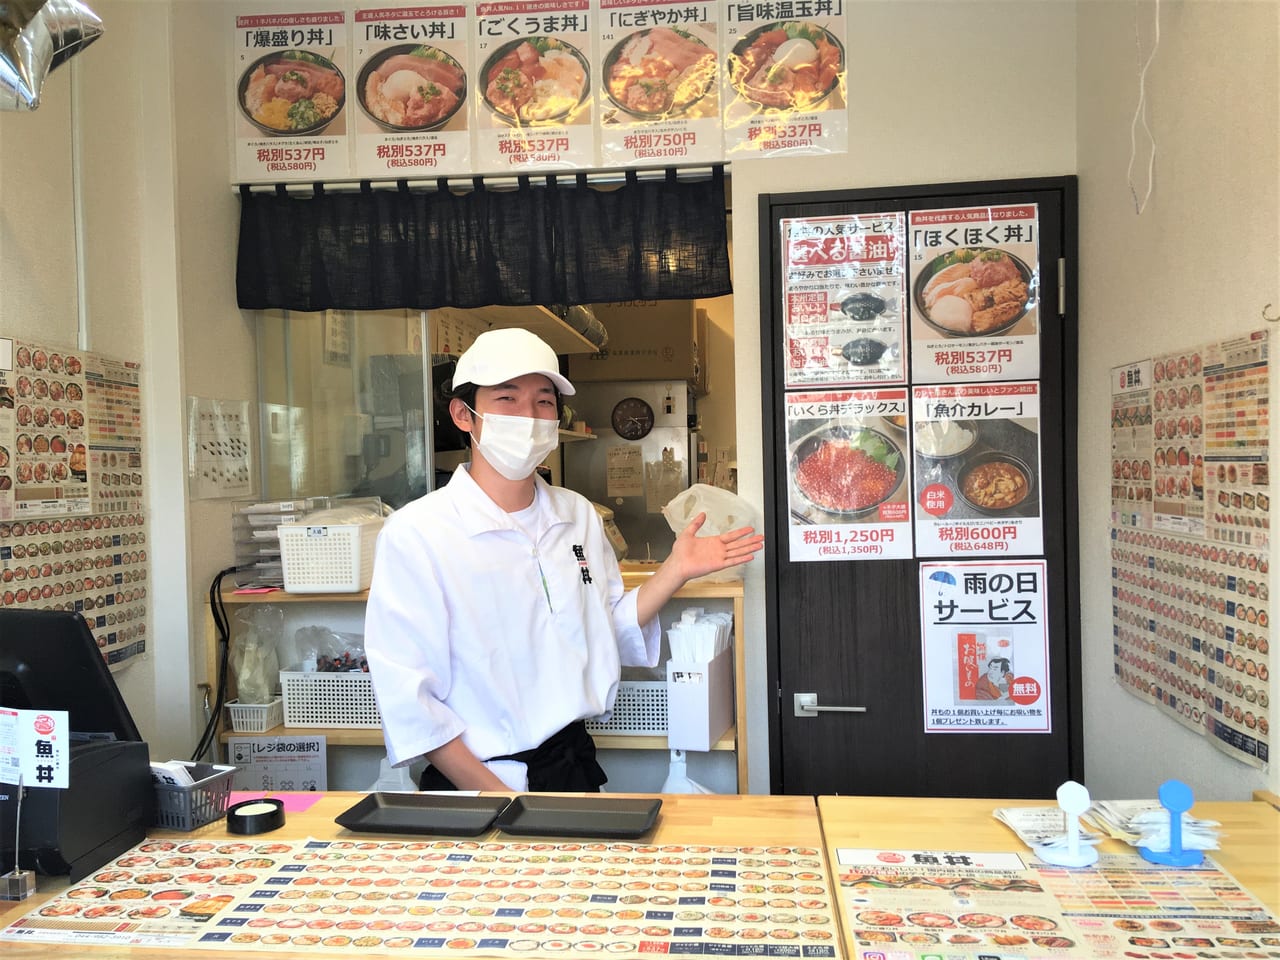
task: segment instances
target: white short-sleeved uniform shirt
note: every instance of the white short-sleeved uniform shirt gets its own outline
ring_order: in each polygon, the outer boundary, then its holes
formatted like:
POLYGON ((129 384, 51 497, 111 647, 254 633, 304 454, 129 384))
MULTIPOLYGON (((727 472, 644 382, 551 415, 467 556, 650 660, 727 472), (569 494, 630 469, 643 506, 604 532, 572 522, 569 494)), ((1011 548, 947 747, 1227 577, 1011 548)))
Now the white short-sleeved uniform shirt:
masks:
POLYGON ((501 509, 474 483, 465 464, 456 470, 448 485, 399 509, 386 522, 379 537, 365 624, 365 646, 391 763, 401 766, 459 736, 481 761, 534 748, 572 721, 608 715, 615 699, 621 665, 656 665, 660 647, 660 624, 638 625, 635 591, 624 592, 617 561, 593 506, 582 495, 536 480, 534 504, 515 518, 501 509))

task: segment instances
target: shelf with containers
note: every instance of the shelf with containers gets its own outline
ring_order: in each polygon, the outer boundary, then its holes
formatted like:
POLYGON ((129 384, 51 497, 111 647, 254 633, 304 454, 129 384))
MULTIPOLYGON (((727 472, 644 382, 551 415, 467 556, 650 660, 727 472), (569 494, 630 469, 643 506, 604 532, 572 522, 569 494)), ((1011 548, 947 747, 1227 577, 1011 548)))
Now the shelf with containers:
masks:
MULTIPOLYGON (((713 751, 735 751, 736 778, 739 788, 747 783, 747 753, 745 739, 745 678, 743 648, 743 586, 741 581, 693 582, 685 585, 664 608, 661 617, 664 624, 679 617, 681 609, 691 601, 715 601, 733 613, 733 654, 734 722, 713 746, 713 751)), ((380 727, 324 726, 295 727, 283 724, 261 732, 234 731, 224 717, 219 717, 219 743, 224 746, 233 737, 325 736, 328 747, 383 747, 380 727)), ((233 588, 225 588, 221 596, 230 620, 234 625, 236 610, 254 604, 286 604, 295 609, 300 604, 323 605, 335 604, 363 606, 368 593, 293 594, 282 591, 239 593, 233 588)), ((600 751, 667 751, 666 735, 614 735, 595 733, 594 738, 600 751)), ((219 637, 211 612, 206 608, 205 674, 212 680, 218 675, 219 637)), ((628 589, 639 586, 656 569, 656 565, 623 563, 623 580, 628 589)), ((227 699, 235 698, 234 677, 228 677, 227 699)))

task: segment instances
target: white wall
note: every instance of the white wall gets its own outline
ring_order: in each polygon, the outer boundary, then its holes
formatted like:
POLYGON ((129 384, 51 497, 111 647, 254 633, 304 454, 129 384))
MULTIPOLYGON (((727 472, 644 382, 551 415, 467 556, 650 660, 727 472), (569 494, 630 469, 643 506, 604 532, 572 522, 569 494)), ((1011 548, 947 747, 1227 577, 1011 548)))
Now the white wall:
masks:
MULTIPOLYGON (((1246 767, 1123 690, 1112 681, 1109 522, 1109 369, 1122 363, 1268 326, 1260 317, 1264 304, 1280 305, 1280 237, 1277 230, 1280 97, 1277 42, 1280 37, 1280 5, 1273 2, 1161 3, 1160 45, 1146 79, 1149 123, 1157 142, 1155 186, 1144 212, 1137 216, 1126 179, 1130 153, 1130 126, 1137 97, 1135 20, 1139 23, 1145 56, 1154 36, 1155 3, 1086 3, 1079 6, 1077 117, 1081 215, 1079 425, 1086 772, 1095 796, 1151 796, 1157 784, 1175 774, 1205 799, 1247 799, 1251 789, 1280 787, 1280 764, 1269 774, 1246 767)), ((1146 153, 1134 167, 1139 196, 1145 192, 1146 153)))
MULTIPOLYGON (((739 492, 762 510, 764 466, 762 455, 758 197, 762 194, 1072 174, 1075 170, 1075 4, 1063 2, 1031 3, 870 1, 849 3, 850 142, 848 155, 735 163, 732 171, 733 245, 739 492)), ((746 573, 747 687, 752 709, 748 724, 750 792, 768 792, 768 746, 766 705, 774 702, 766 688, 763 571, 758 562, 746 573)))

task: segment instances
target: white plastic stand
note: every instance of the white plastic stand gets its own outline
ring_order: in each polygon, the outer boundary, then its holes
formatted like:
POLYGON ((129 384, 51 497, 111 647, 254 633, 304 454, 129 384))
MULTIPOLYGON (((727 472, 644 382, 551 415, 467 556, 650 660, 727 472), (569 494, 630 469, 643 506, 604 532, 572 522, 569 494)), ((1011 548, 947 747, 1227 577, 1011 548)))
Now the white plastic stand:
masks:
POLYGON ((1056 794, 1059 806, 1063 810, 1067 827, 1067 848, 1047 843, 1037 844, 1034 848, 1036 855, 1045 862, 1065 867, 1086 867, 1098 862, 1098 852, 1093 846, 1080 843, 1079 816, 1089 809, 1091 800, 1088 790, 1080 782, 1068 781, 1059 787, 1056 794))

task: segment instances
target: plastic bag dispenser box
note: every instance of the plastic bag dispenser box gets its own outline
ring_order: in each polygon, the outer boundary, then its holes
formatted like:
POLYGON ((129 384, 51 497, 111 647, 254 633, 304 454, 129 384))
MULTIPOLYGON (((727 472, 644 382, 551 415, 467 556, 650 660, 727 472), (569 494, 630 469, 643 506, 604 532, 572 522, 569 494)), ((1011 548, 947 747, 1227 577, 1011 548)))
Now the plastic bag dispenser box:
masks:
MULTIPOLYGON (((73 884, 144 839, 153 817, 155 800, 147 742, 98 740, 71 746, 68 788, 28 787, 22 802, 19 861, 21 867, 45 875, 69 875, 73 884)), ((0 863, 11 866, 14 859, 14 826, 17 804, 17 786, 0 783, 0 863)))
POLYGON ((732 649, 726 649, 708 662, 685 662, 668 660, 667 669, 668 745, 670 749, 704 751, 711 750, 732 723, 734 710, 732 649))

